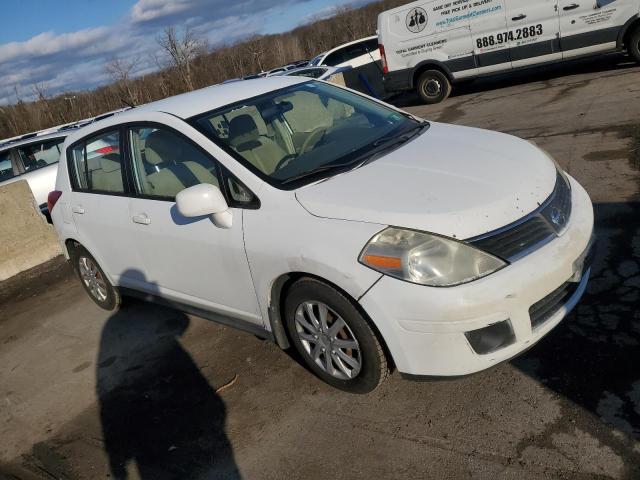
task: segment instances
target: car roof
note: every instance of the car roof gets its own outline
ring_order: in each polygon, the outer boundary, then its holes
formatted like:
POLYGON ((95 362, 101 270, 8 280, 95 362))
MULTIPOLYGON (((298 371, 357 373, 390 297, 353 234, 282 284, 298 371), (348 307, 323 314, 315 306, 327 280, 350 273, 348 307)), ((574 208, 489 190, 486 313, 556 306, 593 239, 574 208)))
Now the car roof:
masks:
POLYGON ((30 144, 37 143, 51 139, 60 138, 64 138, 68 136, 70 132, 69 131, 55 132, 32 136, 21 140, 19 139, 11 140, 5 143, 2 141, 0 141, 0 151, 5 151, 12 148, 30 144))
MULTIPOLYGON (((90 124, 91 131, 97 131, 104 127, 126 123, 133 117, 138 118, 141 112, 154 112, 167 113, 185 120, 191 117, 229 105, 273 91, 290 86, 311 81, 311 79, 304 77, 291 77, 275 76, 215 85, 198 90, 174 96, 139 106, 97 122, 90 124)), ((69 133, 66 144, 71 144, 84 137, 87 126, 69 133)))

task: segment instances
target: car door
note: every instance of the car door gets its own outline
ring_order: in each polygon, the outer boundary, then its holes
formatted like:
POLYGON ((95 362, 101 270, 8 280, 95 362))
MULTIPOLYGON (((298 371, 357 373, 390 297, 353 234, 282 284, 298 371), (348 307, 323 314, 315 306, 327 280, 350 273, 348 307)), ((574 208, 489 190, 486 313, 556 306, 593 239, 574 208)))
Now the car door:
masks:
POLYGON ((72 186, 69 203, 74 224, 78 233, 78 239, 96 259, 103 269, 117 285, 127 285, 127 278, 140 278, 143 267, 131 242, 131 227, 129 221, 129 201, 122 162, 122 138, 118 126, 101 132, 75 143, 68 149, 69 173, 72 186))
POLYGON ((472 34, 474 55, 477 68, 476 74, 482 74, 511 69, 511 61, 509 53, 509 40, 505 5, 504 0, 493 0, 490 8, 485 6, 479 7, 472 7, 469 25, 472 34))
POLYGON ((231 228, 221 228, 215 225, 210 217, 186 218, 179 213, 175 203, 175 196, 183 189, 201 183, 210 183, 224 190, 221 178, 223 167, 204 150, 188 138, 184 127, 145 123, 128 126, 127 137, 136 195, 130 202, 129 220, 136 230, 132 247, 136 249, 144 264, 148 281, 155 287, 153 292, 173 301, 215 312, 224 316, 263 326, 262 320, 244 246, 241 208, 232 208, 233 222, 231 228))
POLYGON ((627 21, 639 12, 638 0, 559 0, 559 7, 561 38, 561 47, 563 51, 563 58, 569 58, 601 51, 614 50, 617 46, 617 41, 620 30, 627 21))
POLYGON ((513 68, 562 59, 562 52, 560 48, 560 28, 558 10, 558 0, 505 0, 507 8, 507 18, 511 63, 513 68))
POLYGON ((62 147, 65 139, 62 137, 20 146, 16 148, 20 165, 24 173, 23 177, 28 183, 36 201, 41 209, 45 209, 48 193, 54 189, 57 171, 57 164, 59 160, 62 147))

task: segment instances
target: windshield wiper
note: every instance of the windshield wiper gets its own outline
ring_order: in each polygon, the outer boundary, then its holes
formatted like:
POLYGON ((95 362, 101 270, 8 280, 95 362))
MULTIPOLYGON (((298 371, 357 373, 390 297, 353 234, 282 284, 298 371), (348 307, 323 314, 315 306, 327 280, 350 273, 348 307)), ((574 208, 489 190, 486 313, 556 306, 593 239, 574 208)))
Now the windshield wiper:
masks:
POLYGON ((428 122, 424 122, 416 125, 399 135, 398 134, 385 136, 377 140, 372 144, 374 148, 377 148, 384 145, 388 144, 391 146, 404 143, 413 137, 420 132, 430 124, 428 122))
POLYGON ((390 147, 400 145, 407 142, 425 129, 431 125, 427 121, 414 126, 401 134, 397 135, 382 137, 372 143, 373 149, 365 154, 366 158, 363 162, 362 156, 348 162, 333 164, 326 164, 315 169, 309 170, 283 180, 280 184, 285 185, 307 177, 327 171, 333 170, 348 169, 349 167, 358 168, 362 167, 377 158, 376 154, 380 153, 390 147))
POLYGON ((351 166, 355 164, 355 161, 346 162, 337 164, 329 164, 310 170, 306 171, 294 176, 288 178, 282 181, 281 184, 284 185, 288 184, 300 179, 330 170, 346 168, 351 166))
POLYGON ((361 161, 356 168, 360 168, 368 164, 377 159, 379 154, 392 147, 396 147, 405 143, 423 132, 427 128, 431 125, 427 122, 424 122, 416 125, 400 135, 387 136, 379 139, 373 143, 373 150, 368 152, 364 155, 365 159, 361 161))

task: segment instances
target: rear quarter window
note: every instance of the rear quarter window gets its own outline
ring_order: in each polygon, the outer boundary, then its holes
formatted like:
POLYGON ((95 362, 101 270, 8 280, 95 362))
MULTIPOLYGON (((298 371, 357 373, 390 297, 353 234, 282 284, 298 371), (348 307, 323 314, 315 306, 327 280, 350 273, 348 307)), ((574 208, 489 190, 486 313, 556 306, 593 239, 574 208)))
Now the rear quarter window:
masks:
POLYGON ((72 147, 68 152, 68 157, 70 164, 70 174, 74 190, 78 190, 95 193, 110 193, 119 194, 125 192, 122 170, 122 158, 120 148, 120 136, 118 130, 103 133, 84 140, 72 147))

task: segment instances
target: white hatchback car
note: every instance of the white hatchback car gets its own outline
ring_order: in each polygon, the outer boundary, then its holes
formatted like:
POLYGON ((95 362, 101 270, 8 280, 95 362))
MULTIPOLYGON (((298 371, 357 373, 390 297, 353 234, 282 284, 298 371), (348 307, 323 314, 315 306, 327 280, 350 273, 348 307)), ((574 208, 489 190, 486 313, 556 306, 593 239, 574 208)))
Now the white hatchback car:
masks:
POLYGON ((335 387, 360 393, 372 391, 394 366, 407 377, 450 377, 474 373, 509 359, 531 347, 561 321, 582 296, 589 277, 594 213, 587 192, 533 144, 504 134, 428 122, 380 102, 335 85, 293 77, 276 77, 212 87, 142 106, 83 129, 66 139, 55 192, 51 193, 52 216, 62 244, 92 299, 104 309, 117 308, 121 294, 137 295, 271 339, 284 348, 294 345, 314 373, 335 387), (87 154, 106 138, 120 145, 99 156, 87 154))

